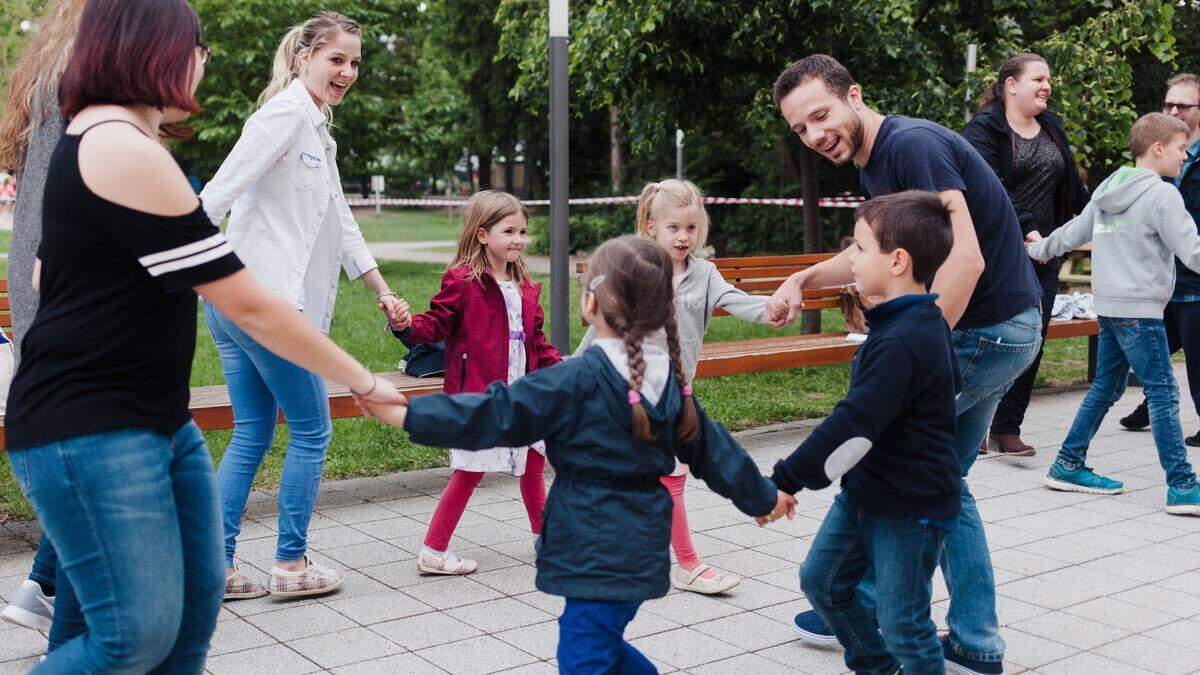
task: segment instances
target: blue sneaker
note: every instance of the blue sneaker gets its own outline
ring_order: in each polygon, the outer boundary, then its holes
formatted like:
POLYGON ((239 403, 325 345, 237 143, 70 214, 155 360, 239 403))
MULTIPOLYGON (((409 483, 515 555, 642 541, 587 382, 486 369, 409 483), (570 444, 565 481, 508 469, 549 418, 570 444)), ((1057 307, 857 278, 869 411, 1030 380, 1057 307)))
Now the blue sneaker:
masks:
POLYGON ((1195 515, 1200 516, 1200 482, 1185 490, 1173 487, 1168 488, 1166 512, 1170 514, 1183 515, 1195 515))
POLYGON ((1044 480, 1046 485, 1055 490, 1109 495, 1124 492, 1124 483, 1097 474, 1091 469, 1087 467, 1081 467, 1075 470, 1067 470, 1060 461, 1056 461, 1051 466, 1048 474, 1044 480))
POLYGON ((942 638, 942 643, 946 672, 963 675, 1003 675, 1003 662, 990 662, 980 661, 960 655, 951 647, 948 639, 942 638))
POLYGON ((829 646, 838 644, 838 639, 832 630, 815 611, 811 610, 794 615, 793 626, 800 637, 801 642, 816 646, 829 646))

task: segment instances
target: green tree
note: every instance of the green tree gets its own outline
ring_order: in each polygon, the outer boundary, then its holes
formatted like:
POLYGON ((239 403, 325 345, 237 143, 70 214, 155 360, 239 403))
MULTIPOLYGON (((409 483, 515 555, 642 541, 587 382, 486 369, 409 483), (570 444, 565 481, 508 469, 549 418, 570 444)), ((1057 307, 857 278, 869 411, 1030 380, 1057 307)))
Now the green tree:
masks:
MULTIPOLYGON (((255 111, 257 95, 268 83, 276 47, 288 28, 307 19, 317 10, 329 8, 328 4, 314 0, 194 0, 204 29, 206 42, 215 52, 198 94, 204 111, 191 122, 197 138, 177 147, 179 157, 190 164, 190 171, 203 178, 210 177, 235 143, 247 118, 255 111)), ((366 177, 382 169, 395 154, 394 139, 414 137, 405 127, 402 105, 418 88, 420 34, 414 34, 413 26, 418 26, 416 3, 404 0, 354 0, 337 4, 336 9, 359 22, 363 29, 363 61, 358 82, 334 114, 334 134, 339 146, 339 165, 344 179, 357 178, 366 187, 366 177), (396 37, 390 49, 381 38, 396 37)))

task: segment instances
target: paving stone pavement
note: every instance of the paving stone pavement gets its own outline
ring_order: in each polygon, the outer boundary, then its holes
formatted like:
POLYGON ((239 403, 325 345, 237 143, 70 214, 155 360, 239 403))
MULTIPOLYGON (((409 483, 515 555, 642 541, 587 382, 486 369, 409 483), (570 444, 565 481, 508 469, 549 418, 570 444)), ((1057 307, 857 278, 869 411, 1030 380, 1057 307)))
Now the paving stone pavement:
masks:
MULTIPOLYGON (((221 611, 208 668, 211 673, 554 673, 558 615, 564 601, 534 590, 534 547, 515 478, 489 474, 476 492, 453 541, 457 553, 480 560, 480 572, 461 578, 422 577, 415 570, 415 553, 449 472, 448 468, 324 483, 310 534, 313 560, 349 571, 345 588, 330 597, 288 602, 268 598, 227 603, 221 611)), ((998 610, 1007 646, 1007 672, 1070 673, 1200 673, 1200 520, 1164 514, 1165 486, 1150 433, 1121 431, 1116 420, 1135 406, 1142 393, 1134 388, 1114 407, 1091 448, 1089 464, 1127 483, 1129 493, 1109 497, 1049 491, 1040 482, 1077 409, 1083 391, 1037 395, 1028 415, 1023 438, 1041 449, 1035 458, 982 458, 971 473, 970 484, 986 524, 998 587, 998 610)), ((697 550, 708 563, 746 577, 728 596, 708 597, 676 592, 645 604, 626 634, 663 672, 718 673, 844 673, 840 650, 808 648, 798 643, 789 622, 793 614, 809 607, 798 588, 797 570, 835 491, 800 493, 797 517, 762 530, 697 481, 690 481, 687 496, 697 550)), ((264 491, 251 494, 239 550, 242 566, 254 575, 269 569, 275 546, 275 493, 264 491)), ((12 593, 29 568, 36 525, 11 522, 0 529, 0 597, 12 593)), ((745 432, 738 436, 765 471, 810 432, 812 422, 745 432)), ((0 673, 27 671, 45 647, 44 635, 0 622, 0 673)), ((944 628, 948 595, 940 576, 935 580, 934 619, 944 628)), ((1198 423, 1190 402, 1183 401, 1185 434, 1195 432, 1198 423)))

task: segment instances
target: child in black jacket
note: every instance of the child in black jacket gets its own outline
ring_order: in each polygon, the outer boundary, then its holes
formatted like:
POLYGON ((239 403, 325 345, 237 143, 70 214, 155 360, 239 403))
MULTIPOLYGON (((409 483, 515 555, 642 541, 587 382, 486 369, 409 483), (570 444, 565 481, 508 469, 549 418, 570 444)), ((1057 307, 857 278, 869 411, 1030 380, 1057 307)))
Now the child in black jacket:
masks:
POLYGON ((875 305, 865 313, 870 330, 854 361, 849 394, 793 454, 775 465, 774 480, 782 492, 824 488, 840 479, 842 491, 834 500, 801 568, 801 587, 815 610, 795 617, 800 634, 824 634, 823 620, 845 648, 845 665, 856 672, 893 673, 902 665, 904 674, 944 673, 943 654, 930 613, 931 583, 944 536, 960 510, 960 468, 952 443, 955 433, 955 399, 958 383, 950 331, 926 286, 951 251, 953 237, 948 210, 936 193, 908 191, 873 199, 858 208, 852 266, 860 294, 875 305), (879 632, 855 590, 862 579, 873 569, 879 632))

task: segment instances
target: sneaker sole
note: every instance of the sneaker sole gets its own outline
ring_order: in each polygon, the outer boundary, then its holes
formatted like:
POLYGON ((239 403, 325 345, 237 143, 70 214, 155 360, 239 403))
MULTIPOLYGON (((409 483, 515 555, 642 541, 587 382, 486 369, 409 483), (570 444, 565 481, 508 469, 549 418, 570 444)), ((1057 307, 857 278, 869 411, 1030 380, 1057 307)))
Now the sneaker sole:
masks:
POLYGON ((1124 486, 1117 488, 1098 488, 1083 486, 1046 477, 1044 480, 1046 486, 1053 490, 1093 494, 1112 495, 1121 493, 1125 490, 1124 486))
POLYGON ((1169 505, 1165 507, 1166 513, 1176 515, 1183 515, 1200 516, 1200 505, 1192 505, 1169 505))
POLYGON ((954 673, 957 675, 992 675, 982 671, 978 671, 967 667, 949 660, 944 661, 946 672, 949 673, 954 673))
POLYGON ((1120 424, 1122 428, 1129 431, 1144 431, 1148 429, 1150 425, 1140 426, 1128 426, 1124 424, 1120 424))
POLYGON ((989 451, 989 455, 1013 457, 1030 457, 1036 455, 1036 449, 1031 449, 1029 450, 1025 450, 1013 452, 1009 452, 998 450, 989 451))
POLYGON ((672 578, 671 582, 673 587, 679 590, 693 592, 704 595, 714 595, 724 593, 739 585, 741 581, 741 578, 731 579, 727 576, 725 583, 720 586, 714 587, 710 587, 699 585, 681 583, 672 578))
POLYGON ((437 568, 429 567, 418 564, 417 568, 420 573, 431 575, 452 576, 463 576, 472 574, 478 570, 478 568, 468 571, 448 571, 437 568))
POLYGON ((223 599, 227 601, 231 600, 252 599, 266 596, 271 594, 269 590, 261 589, 260 590, 241 593, 229 593, 225 594, 223 599))
POLYGON ((49 632, 53 621, 49 618, 10 604, 0 614, 0 619, 19 626, 30 629, 45 632, 49 632))
POLYGON ((286 592, 282 591, 274 591, 268 590, 268 594, 281 598, 291 598, 329 594, 341 587, 345 581, 345 576, 332 585, 320 588, 302 590, 286 592))
POLYGON ((834 635, 826 635, 813 633, 802 629, 793 622, 793 628, 800 637, 800 641, 809 645, 825 647, 828 646, 834 646, 839 644, 837 637, 834 635))

